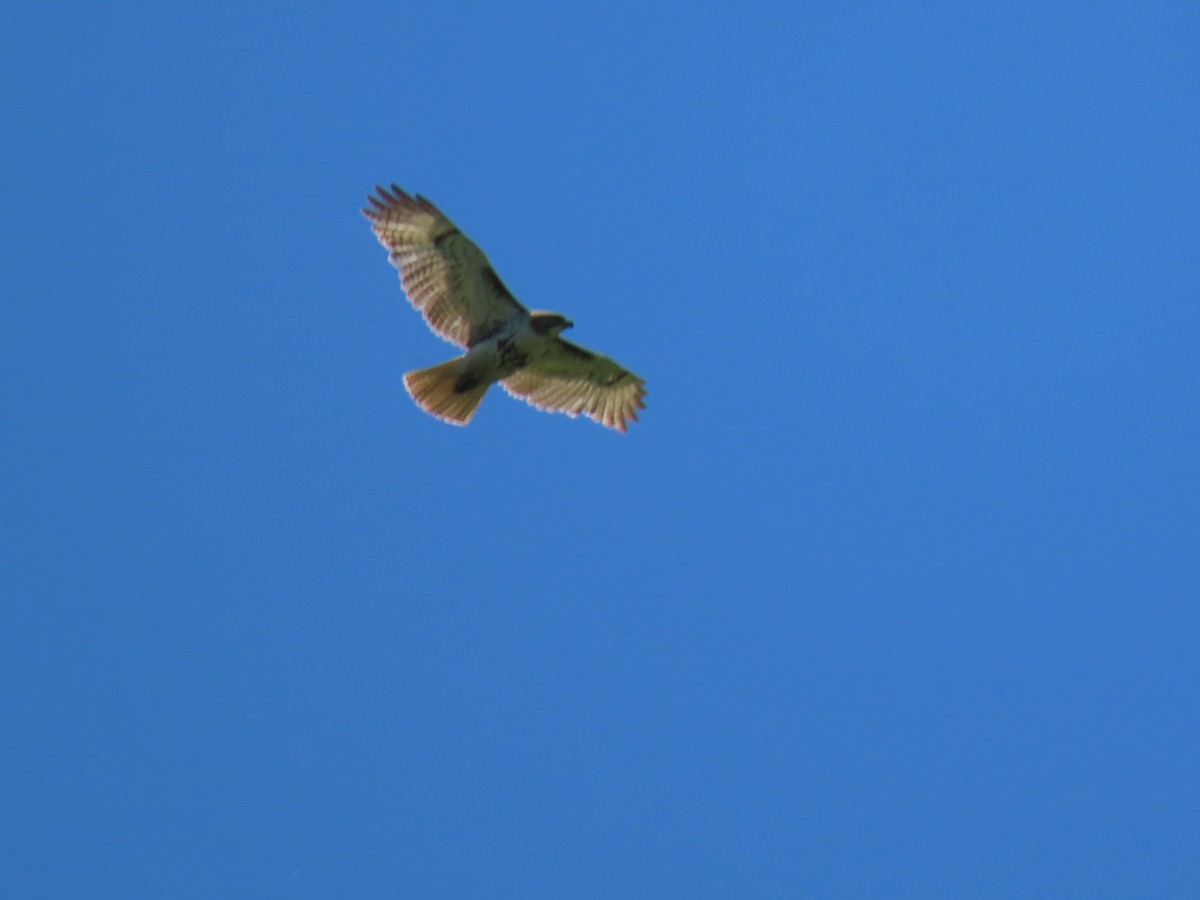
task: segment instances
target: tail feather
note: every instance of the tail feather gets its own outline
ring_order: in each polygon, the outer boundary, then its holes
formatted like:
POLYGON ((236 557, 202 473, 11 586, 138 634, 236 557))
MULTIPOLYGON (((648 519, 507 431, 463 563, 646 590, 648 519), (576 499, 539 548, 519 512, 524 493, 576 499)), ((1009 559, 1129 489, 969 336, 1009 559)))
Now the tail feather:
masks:
POLYGON ((459 425, 465 425, 470 421, 490 386, 489 382, 467 385, 462 369, 463 356, 425 369, 411 371, 405 374, 404 383, 413 400, 425 411, 444 421, 459 425))

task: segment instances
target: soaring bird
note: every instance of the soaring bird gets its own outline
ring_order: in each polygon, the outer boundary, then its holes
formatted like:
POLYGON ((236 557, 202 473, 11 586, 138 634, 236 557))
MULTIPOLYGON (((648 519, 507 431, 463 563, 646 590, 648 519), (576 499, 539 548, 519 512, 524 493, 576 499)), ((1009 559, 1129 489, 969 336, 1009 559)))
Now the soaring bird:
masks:
POLYGON ((405 294, 436 334, 467 351, 463 355, 439 365, 406 373, 403 380, 414 401, 427 412, 452 424, 467 425, 491 384, 498 380, 506 391, 540 409, 575 416, 581 414, 623 433, 644 406, 645 381, 608 358, 562 339, 559 335, 574 324, 560 313, 528 310, 508 291, 483 252, 426 198, 409 195, 393 184, 390 189, 378 187, 363 212, 400 275, 405 294))

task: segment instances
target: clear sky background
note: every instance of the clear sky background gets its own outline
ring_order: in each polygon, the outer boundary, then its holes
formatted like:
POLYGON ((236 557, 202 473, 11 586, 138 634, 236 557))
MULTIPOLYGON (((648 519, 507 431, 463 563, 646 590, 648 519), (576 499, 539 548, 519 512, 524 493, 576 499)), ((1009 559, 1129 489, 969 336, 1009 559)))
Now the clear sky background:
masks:
POLYGON ((365 3, 9 3, 0 12, 2 595, 0 607, 0 892, 9 897, 972 897, 1195 897, 1200 891, 1200 430, 1197 415, 1200 272, 1200 17, 1193 3, 365 3), (477 241, 526 305, 566 312, 578 342, 613 356, 649 381, 648 409, 628 436, 532 409, 495 390, 467 430, 440 424, 409 401, 400 376, 455 352, 426 329, 358 210, 374 183, 392 181, 429 197, 477 241))

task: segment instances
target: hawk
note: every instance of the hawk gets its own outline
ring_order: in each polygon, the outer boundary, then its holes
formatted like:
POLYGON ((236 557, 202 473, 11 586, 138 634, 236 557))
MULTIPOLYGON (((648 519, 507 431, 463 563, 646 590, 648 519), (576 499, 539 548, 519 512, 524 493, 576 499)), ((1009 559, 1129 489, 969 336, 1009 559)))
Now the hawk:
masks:
POLYGON ((584 416, 623 433, 644 406, 645 382, 612 360, 563 339, 558 335, 574 324, 560 313, 527 310, 504 285, 482 251, 427 199, 409 195, 393 184, 390 189, 378 187, 363 212, 399 273, 405 294, 437 335, 466 350, 465 354, 442 364, 405 373, 404 384, 420 408, 446 422, 465 426, 472 418, 490 385, 498 380, 508 393, 542 410, 584 416))

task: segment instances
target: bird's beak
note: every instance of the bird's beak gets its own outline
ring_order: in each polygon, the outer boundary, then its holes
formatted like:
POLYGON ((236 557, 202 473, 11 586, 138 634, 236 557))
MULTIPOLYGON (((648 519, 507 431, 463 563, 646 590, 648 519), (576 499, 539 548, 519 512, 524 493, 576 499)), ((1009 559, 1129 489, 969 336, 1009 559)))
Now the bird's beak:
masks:
POLYGON ((570 320, 565 320, 564 330, 569 329, 574 327, 574 322, 570 320))

